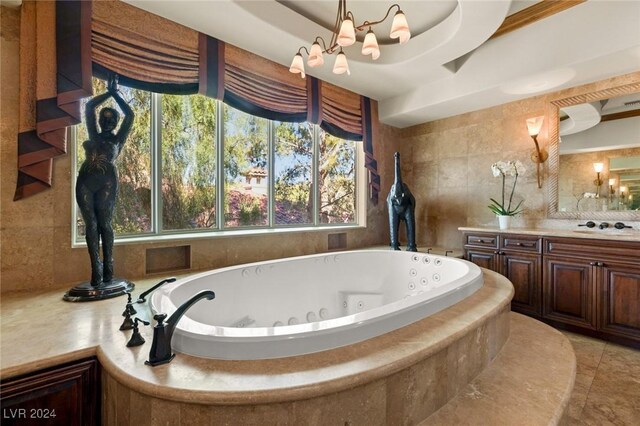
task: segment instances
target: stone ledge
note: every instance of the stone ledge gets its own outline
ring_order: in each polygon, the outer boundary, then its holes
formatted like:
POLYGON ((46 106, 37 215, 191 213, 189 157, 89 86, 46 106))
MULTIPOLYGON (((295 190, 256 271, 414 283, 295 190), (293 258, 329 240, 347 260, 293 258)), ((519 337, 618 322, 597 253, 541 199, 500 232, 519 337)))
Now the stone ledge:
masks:
POLYGON ((420 424, 423 425, 482 425, 511 424, 543 425, 556 424, 562 422, 573 389, 576 371, 576 358, 571 344, 567 338, 556 330, 538 321, 512 312, 510 337, 494 361, 455 397, 439 410, 420 424))

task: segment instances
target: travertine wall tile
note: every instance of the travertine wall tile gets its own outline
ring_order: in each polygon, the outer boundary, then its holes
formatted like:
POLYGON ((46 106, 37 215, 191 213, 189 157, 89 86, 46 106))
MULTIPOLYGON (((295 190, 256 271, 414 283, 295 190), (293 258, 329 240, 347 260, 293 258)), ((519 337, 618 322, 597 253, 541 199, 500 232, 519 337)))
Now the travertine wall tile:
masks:
MULTIPOLYGON (((640 81, 639 72, 544 95, 538 96, 403 129, 399 133, 399 148, 403 154, 403 161, 412 161, 414 165, 412 174, 404 178, 417 199, 417 240, 422 245, 461 249, 462 239, 457 228, 461 226, 497 226, 496 218, 487 207, 490 202, 489 198, 501 199, 501 179, 492 177, 490 165, 501 160, 519 160, 527 167, 527 172, 519 177, 514 200, 523 200, 524 213, 514 219, 513 226, 543 227, 551 224, 562 225, 562 221, 547 221, 546 180, 548 176, 548 163, 543 164, 540 169, 543 177, 543 189, 537 187, 536 165, 530 158, 535 148, 526 128, 526 119, 547 114, 550 101, 640 81), (439 188, 436 194, 431 189, 435 184, 439 188)), ((546 149, 548 142, 548 117, 544 123, 538 139, 542 148, 546 149)), ((507 198, 511 182, 507 181, 507 198)))

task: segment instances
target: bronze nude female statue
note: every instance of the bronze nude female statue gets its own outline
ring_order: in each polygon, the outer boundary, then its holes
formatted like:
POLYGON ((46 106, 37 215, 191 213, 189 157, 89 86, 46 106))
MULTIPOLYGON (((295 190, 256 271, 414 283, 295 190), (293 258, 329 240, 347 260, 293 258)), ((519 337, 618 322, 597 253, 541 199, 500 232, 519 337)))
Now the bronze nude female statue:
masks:
POLYGON ((83 144, 85 159, 80 168, 76 186, 76 198, 86 227, 86 239, 92 268, 91 287, 97 287, 103 283, 110 283, 113 277, 113 250, 114 236, 112 221, 118 187, 118 174, 115 162, 121 151, 131 130, 134 119, 134 113, 118 91, 117 76, 112 76, 108 83, 107 92, 96 96, 87 102, 85 112, 85 119, 89 137, 83 144), (113 108, 105 107, 101 109, 96 123, 96 108, 110 98, 111 96, 125 115, 118 132, 114 133, 119 121, 119 112, 113 108), (102 241, 103 261, 100 260, 100 241, 102 241), (97 123, 101 127, 98 133, 97 123))

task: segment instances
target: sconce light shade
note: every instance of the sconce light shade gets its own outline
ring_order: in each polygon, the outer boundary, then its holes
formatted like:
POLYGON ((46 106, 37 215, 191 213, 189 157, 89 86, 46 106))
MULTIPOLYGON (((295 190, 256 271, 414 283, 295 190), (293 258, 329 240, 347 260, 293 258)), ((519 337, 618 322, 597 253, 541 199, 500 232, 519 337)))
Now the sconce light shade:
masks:
POLYGON ((530 118, 526 120, 527 127, 529 132, 529 135, 533 137, 538 135, 542 126, 544 120, 544 116, 540 116, 538 117, 530 118))
POLYGON ((355 35, 355 30, 353 22, 350 18, 345 18, 342 22, 338 36, 337 41, 337 45, 344 47, 354 44, 356 40, 355 35))
POLYGON ((315 67, 320 66, 324 64, 323 53, 320 45, 316 40, 313 44, 310 50, 307 63, 311 67, 315 67))
POLYGON ((346 72, 350 76, 350 72, 346 56, 342 51, 340 51, 337 56, 334 65, 333 72, 336 74, 342 74, 346 72))
POLYGON ((622 194, 626 193, 627 189, 627 187, 625 186, 620 186, 619 190, 621 194, 622 194))
POLYGON ((600 173, 602 172, 604 168, 604 164, 600 162, 595 162, 597 163, 593 163, 593 166, 596 173, 600 173))
POLYGON ((300 73, 302 78, 305 78, 304 62, 301 54, 297 53, 294 57, 291 65, 289 71, 293 73, 300 73))
POLYGON ((610 178, 609 181, 609 186, 615 186, 617 181, 615 178, 610 178))
POLYGON ((379 46, 377 42, 377 39, 373 31, 370 28, 365 37, 361 53, 364 55, 372 54, 372 59, 375 60, 380 57, 380 51, 379 46))
POLYGON ((408 23, 404 14, 400 9, 394 16, 390 33, 390 38, 399 38, 399 43, 404 44, 410 39, 411 35, 409 28, 408 23))

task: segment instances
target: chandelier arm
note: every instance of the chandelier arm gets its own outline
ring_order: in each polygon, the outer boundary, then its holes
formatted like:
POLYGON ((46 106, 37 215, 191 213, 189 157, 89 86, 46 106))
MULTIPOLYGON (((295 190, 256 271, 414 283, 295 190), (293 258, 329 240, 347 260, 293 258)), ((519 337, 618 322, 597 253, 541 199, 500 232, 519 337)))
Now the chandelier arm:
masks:
POLYGON ((371 21, 373 22, 366 21, 362 24, 356 27, 355 28, 356 31, 361 31, 367 27, 369 27, 374 26, 383 22, 388 18, 390 13, 394 7, 397 8, 397 11, 401 11, 400 5, 396 4, 392 4, 388 9, 384 17, 381 19, 377 21, 371 21))
POLYGON ((341 24, 343 19, 343 8, 346 12, 346 0, 339 0, 339 4, 336 16, 336 20, 332 32, 332 36, 329 44, 332 46, 329 50, 337 44, 337 39, 340 29, 341 24))
POLYGON ((301 46, 298 50, 297 54, 301 54, 301 52, 303 49, 306 53, 308 57, 309 56, 309 52, 307 48, 305 47, 307 46, 301 46))

